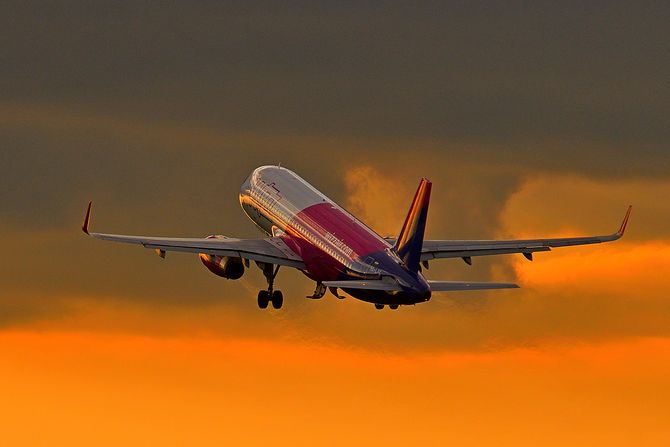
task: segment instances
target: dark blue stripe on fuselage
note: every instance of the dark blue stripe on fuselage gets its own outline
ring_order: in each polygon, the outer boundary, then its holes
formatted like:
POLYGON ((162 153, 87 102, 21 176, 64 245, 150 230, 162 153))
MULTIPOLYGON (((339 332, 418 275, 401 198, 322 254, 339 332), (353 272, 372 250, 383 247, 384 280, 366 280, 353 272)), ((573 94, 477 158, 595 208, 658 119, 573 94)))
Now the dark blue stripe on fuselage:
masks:
MULTIPOLYGON (((407 269, 404 265, 398 264, 392 255, 385 251, 381 251, 367 256, 365 261, 382 271, 382 275, 391 276, 399 280, 403 290, 399 292, 390 292, 373 290, 353 289, 342 289, 347 293, 361 300, 373 303, 386 304, 413 304, 428 301, 431 295, 430 288, 420 272, 413 272, 407 269)), ((355 280, 360 279, 353 276, 343 273, 340 279, 345 280, 355 280)))

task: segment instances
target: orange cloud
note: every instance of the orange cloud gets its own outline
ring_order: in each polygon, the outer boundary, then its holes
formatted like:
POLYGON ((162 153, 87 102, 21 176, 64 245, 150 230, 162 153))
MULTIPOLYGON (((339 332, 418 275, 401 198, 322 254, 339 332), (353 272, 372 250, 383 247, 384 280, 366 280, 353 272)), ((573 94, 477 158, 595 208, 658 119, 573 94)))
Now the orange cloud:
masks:
POLYGON ((509 199, 501 216, 503 228, 501 232, 516 236, 608 234, 615 231, 626 204, 634 203, 633 214, 626 234, 622 240, 601 245, 561 248, 548 253, 537 253, 535 262, 529 263, 518 257, 513 258, 513 267, 523 285, 545 289, 553 287, 583 294, 606 294, 610 296, 662 296, 670 283, 666 273, 670 267, 670 233, 665 227, 666 217, 670 218, 670 206, 663 198, 670 194, 670 182, 633 180, 628 182, 598 181, 576 177, 544 177, 529 180, 509 199))
POLYGON ((558 249, 546 254, 538 254, 532 263, 515 257, 513 264, 522 286, 542 288, 560 288, 581 293, 598 293, 631 296, 665 295, 670 285, 668 270, 670 266, 670 242, 658 241, 638 244, 620 242, 607 245, 592 247, 558 249))
POLYGON ((633 210, 625 241, 636 239, 653 240, 670 240, 670 228, 666 223, 670 221, 670 201, 666 200, 670 193, 670 181, 654 180, 596 180, 582 177, 547 175, 530 178, 514 193, 510 195, 500 216, 501 224, 501 236, 545 236, 553 234, 607 234, 616 231, 629 204, 633 204, 633 210))
POLYGON ((384 236, 397 236, 410 204, 413 192, 412 187, 388 176, 371 166, 364 165, 350 168, 346 171, 344 179, 347 192, 346 206, 349 211, 384 236))

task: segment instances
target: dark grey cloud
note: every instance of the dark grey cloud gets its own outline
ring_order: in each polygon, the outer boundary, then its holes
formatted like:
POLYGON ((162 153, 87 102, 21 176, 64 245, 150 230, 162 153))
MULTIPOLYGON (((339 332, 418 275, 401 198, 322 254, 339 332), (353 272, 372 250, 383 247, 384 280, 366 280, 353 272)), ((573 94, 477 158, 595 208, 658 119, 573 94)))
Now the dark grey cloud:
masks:
POLYGON ((473 140, 501 145, 505 153, 527 155, 526 147, 532 148, 529 164, 535 166, 571 159, 571 166, 594 170, 591 159, 582 160, 583 146, 593 145, 594 158, 610 161, 600 171, 614 170, 619 175, 660 174, 668 165, 670 45, 665 37, 668 7, 661 3, 596 2, 566 3, 539 2, 390 4, 330 2, 285 5, 212 2, 157 4, 149 2, 116 2, 112 4, 84 2, 52 3, 46 7, 11 1, 4 6, 2 50, 4 96, 15 101, 52 102, 117 116, 202 125, 216 129, 372 137, 425 138, 443 140, 473 140), (547 141, 560 143, 560 152, 541 148, 547 141), (626 163, 634 158, 642 163, 626 163))
MULTIPOLYGON (((326 2, 284 5, 225 2, 51 2, 44 4, 9 1, 1 6, 0 81, 4 115, 0 121, 0 209, 5 220, 29 226, 41 219, 61 225, 70 199, 116 192, 138 202, 167 195, 186 203, 199 183, 204 201, 214 203, 213 186, 231 191, 254 165, 278 161, 314 170, 310 161, 332 166, 331 158, 399 158, 411 151, 425 157, 443 156, 445 160, 476 160, 482 164, 516 166, 518 173, 559 170, 595 176, 666 176, 669 168, 670 47, 664 33, 668 7, 662 4, 592 3, 426 3, 422 5, 326 2), (43 111, 41 122, 30 115, 18 121, 7 118, 25 107, 43 111), (184 129, 191 137, 173 140, 170 135, 150 136, 169 128, 184 129), (262 142, 230 142, 230 135, 263 134, 262 142), (48 123, 69 114, 94 120, 71 120, 56 127, 48 123), (314 138, 312 147, 291 139, 314 138), (104 120, 121 126, 95 125, 104 120), (203 142, 200 133, 213 137, 203 142), (132 191, 143 190, 141 198, 132 191)), ((318 177, 335 190, 337 173, 321 173, 318 177)))

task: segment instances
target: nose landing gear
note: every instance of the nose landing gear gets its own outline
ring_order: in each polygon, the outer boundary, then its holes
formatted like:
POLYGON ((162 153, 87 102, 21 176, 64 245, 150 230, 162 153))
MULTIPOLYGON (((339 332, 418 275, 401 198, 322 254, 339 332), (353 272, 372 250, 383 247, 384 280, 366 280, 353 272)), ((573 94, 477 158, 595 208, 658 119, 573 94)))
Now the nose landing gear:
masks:
POLYGON ((327 289, 325 285, 324 286, 321 282, 317 282, 315 291, 314 292, 311 296, 307 296, 307 298, 314 299, 318 299, 322 298, 325 294, 327 289))

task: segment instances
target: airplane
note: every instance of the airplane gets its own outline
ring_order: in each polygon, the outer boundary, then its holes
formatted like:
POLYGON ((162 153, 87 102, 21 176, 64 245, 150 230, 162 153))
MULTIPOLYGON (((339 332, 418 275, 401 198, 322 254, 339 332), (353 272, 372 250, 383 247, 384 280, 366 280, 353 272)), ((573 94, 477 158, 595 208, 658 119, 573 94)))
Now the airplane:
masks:
POLYGON ((395 311, 401 305, 413 305, 429 301, 434 292, 519 288, 514 283, 446 281, 427 280, 421 268, 428 269, 430 260, 445 258, 460 258, 471 266, 473 257, 519 253, 532 262, 534 252, 548 251, 552 248, 608 242, 620 239, 624 234, 633 206, 629 206, 617 233, 601 236, 514 240, 423 240, 432 184, 427 178, 421 179, 408 213, 397 238, 384 238, 319 191, 291 170, 280 166, 261 166, 254 170, 242 184, 239 199, 243 211, 268 237, 261 239, 240 239, 219 235, 212 235, 205 238, 175 238, 119 235, 90 232, 91 205, 89 201, 82 229, 88 235, 101 240, 135 244, 154 250, 163 259, 168 251, 197 253, 203 264, 215 275, 232 280, 241 278, 253 260, 261 270, 268 284, 267 289, 260 290, 257 297, 258 306, 264 310, 271 303, 273 308, 280 309, 283 304, 283 294, 273 286, 280 267, 296 268, 316 283, 315 292, 307 298, 320 299, 328 291, 341 300, 340 290, 353 297, 372 304, 380 310, 387 306, 395 311))

